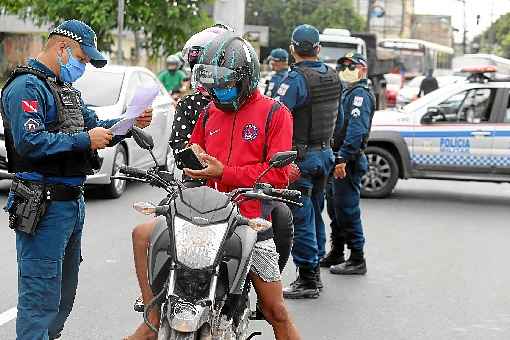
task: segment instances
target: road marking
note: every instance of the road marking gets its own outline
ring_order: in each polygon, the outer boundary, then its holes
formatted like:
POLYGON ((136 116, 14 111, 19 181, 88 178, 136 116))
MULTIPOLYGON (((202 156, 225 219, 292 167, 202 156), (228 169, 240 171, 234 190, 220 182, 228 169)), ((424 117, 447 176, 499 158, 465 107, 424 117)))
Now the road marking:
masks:
POLYGON ((17 309, 18 308, 14 307, 0 314, 0 326, 1 326, 11 321, 16 318, 17 313, 17 309))

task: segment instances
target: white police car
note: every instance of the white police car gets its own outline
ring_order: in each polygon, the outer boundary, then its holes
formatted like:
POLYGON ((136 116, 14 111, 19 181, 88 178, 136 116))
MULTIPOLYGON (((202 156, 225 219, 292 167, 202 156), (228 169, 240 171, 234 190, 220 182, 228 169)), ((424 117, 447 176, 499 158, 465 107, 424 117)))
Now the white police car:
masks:
POLYGON ((466 81, 453 84, 437 90, 400 109, 375 112, 371 135, 366 152, 369 163, 369 172, 364 176, 362 195, 366 197, 386 197, 393 191, 398 179, 418 178, 498 182, 510 182, 510 81, 490 81, 487 74, 497 71, 493 66, 465 68, 464 72, 469 72, 473 75, 466 81))

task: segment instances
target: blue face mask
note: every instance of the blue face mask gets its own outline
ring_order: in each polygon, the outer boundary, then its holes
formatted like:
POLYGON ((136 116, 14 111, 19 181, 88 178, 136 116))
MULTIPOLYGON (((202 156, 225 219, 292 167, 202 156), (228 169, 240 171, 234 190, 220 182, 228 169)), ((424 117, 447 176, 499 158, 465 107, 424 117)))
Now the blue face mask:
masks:
POLYGON ((64 65, 62 61, 62 56, 58 56, 58 62, 60 66, 60 79, 65 82, 69 83, 73 83, 83 75, 85 71, 85 64, 81 63, 79 60, 74 57, 72 53, 72 49, 68 47, 66 50, 68 55, 68 62, 64 65))
POLYGON ((233 87, 229 88, 215 88, 213 89, 214 93, 220 102, 221 103, 229 103, 233 101, 237 98, 238 94, 238 90, 237 87, 233 87))

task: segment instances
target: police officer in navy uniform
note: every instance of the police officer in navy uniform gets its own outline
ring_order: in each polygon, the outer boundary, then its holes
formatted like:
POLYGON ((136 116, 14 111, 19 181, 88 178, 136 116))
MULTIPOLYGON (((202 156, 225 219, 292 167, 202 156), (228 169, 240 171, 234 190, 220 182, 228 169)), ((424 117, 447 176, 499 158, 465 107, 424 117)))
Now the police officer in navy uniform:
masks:
POLYGON ((330 272, 334 274, 353 275, 364 275, 367 271, 366 262, 364 256, 364 246, 365 240, 361 220, 360 203, 361 179, 368 169, 368 161, 363 151, 367 146, 369 136, 376 103, 374 95, 369 87, 367 79, 367 59, 359 53, 350 52, 339 60, 339 74, 346 87, 342 95, 341 109, 342 113, 337 121, 337 128, 335 129, 334 146, 338 148, 335 161, 333 189, 333 197, 336 222, 332 227, 337 227, 332 232, 333 237, 343 237, 339 240, 333 240, 333 246, 342 247, 335 251, 343 257, 344 247, 344 241, 350 250, 350 256, 348 260, 330 267, 330 272))
MULTIPOLYGON (((107 62, 105 58, 97 49, 96 36, 92 29, 81 21, 69 19, 50 32, 46 45, 36 59, 30 59, 27 64, 16 68, 2 90, 0 110, 4 123, 9 172, 16 172, 5 209, 9 212, 9 226, 15 230, 18 268, 18 297, 16 331, 18 340, 45 340, 58 338, 72 309, 78 282, 78 273, 81 260, 81 239, 84 215, 83 185, 86 177, 101 166, 96 152, 119 141, 126 136, 113 136, 109 128, 119 120, 99 120, 93 111, 85 107, 79 92, 71 86, 85 71, 85 64, 90 63, 96 67, 103 67, 107 62)), ((152 116, 152 110, 148 108, 136 122, 137 127, 149 126, 152 116)))
POLYGON ((292 250, 293 261, 298 269, 298 279, 284 290, 284 298, 317 298, 322 285, 320 279, 319 260, 325 253, 325 226, 321 215, 324 208, 325 183, 334 165, 334 156, 331 147, 331 141, 338 112, 341 85, 336 71, 319 60, 319 32, 315 27, 308 25, 300 25, 293 30, 290 50, 296 63, 278 89, 277 98, 291 110, 293 115, 293 148, 298 151, 298 166, 302 176, 293 184, 293 188, 301 191, 303 195, 303 207, 291 207, 294 219, 294 242, 292 250))
POLYGON ((288 61, 289 56, 287 51, 281 48, 277 48, 272 50, 268 59, 270 64, 271 70, 275 72, 267 84, 264 93, 267 96, 274 98, 279 87, 282 82, 288 75, 289 68, 288 61))

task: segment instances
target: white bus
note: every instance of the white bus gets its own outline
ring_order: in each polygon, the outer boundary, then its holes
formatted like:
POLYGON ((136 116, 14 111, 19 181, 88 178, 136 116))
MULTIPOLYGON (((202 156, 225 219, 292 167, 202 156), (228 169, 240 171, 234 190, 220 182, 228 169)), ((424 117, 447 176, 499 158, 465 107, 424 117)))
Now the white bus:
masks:
POLYGON ((451 72, 452 62, 454 51, 452 48, 422 40, 414 39, 407 39, 393 38, 391 39, 382 39, 378 45, 380 48, 392 50, 397 52, 399 60, 403 69, 403 75, 407 80, 419 75, 425 75, 429 69, 433 69, 438 75, 451 72))

